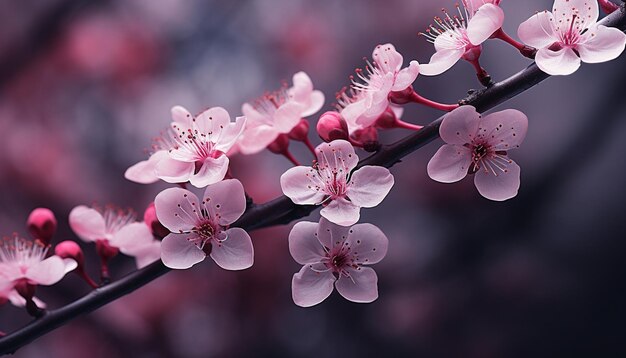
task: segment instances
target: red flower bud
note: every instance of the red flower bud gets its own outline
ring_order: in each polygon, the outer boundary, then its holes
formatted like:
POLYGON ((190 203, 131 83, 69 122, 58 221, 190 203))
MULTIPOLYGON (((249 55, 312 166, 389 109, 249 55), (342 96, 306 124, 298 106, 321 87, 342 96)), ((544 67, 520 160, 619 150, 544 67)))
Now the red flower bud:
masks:
POLYGON ((321 115, 319 119, 316 127, 318 134, 322 140, 326 142, 330 142, 339 139, 348 140, 348 129, 346 123, 338 112, 332 111, 328 111, 321 115))
POLYGON ((156 215, 156 211, 155 206, 153 201, 146 209, 144 213, 144 219, 143 217, 144 222, 150 229, 155 237, 161 239, 168 235, 171 232, 161 224, 158 219, 156 215))
POLYGON ((31 212, 27 220, 27 228, 34 239, 38 240, 45 245, 49 245, 51 240, 57 229, 57 221, 52 211, 46 208, 37 208, 31 212))
POLYGON ((82 250, 76 242, 69 240, 60 243, 55 246, 55 255, 56 255, 62 258, 69 258, 74 259, 77 263, 77 271, 82 271, 84 267, 84 255, 82 250))

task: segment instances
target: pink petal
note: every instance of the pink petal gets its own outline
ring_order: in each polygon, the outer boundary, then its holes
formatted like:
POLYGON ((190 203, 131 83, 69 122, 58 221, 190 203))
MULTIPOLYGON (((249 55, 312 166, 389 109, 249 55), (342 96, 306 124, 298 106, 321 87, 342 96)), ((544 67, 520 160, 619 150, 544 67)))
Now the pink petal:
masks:
POLYGON ((246 121, 246 117, 237 117, 234 123, 229 123, 223 130, 221 136, 215 144, 214 150, 220 151, 224 153, 228 153, 233 146, 241 135, 245 127, 246 121))
POLYGON ((571 48, 564 48, 558 51, 554 51, 544 48, 538 50, 535 59, 537 65, 541 70, 550 75, 568 75, 574 73, 580 66, 581 60, 571 48))
POLYGON ((378 45, 374 50, 372 56, 377 65, 386 72, 394 73, 399 71, 402 66, 403 62, 403 57, 395 48, 391 43, 386 43, 388 44, 378 45))
POLYGON ((137 163, 126 170, 124 175, 126 179, 137 183, 144 184, 150 184, 155 182, 160 179, 156 176, 156 167, 159 161, 164 158, 168 156, 168 152, 165 150, 159 150, 151 155, 148 160, 142 161, 137 163))
POLYGON ((350 104, 341 110, 341 115, 345 120, 348 124, 352 123, 356 125, 357 121, 367 110, 371 105, 371 97, 369 94, 365 94, 361 98, 354 102, 350 104))
POLYGON ((84 241, 93 241, 106 238, 105 226, 105 222, 103 217, 97 210, 81 205, 72 209, 69 215, 69 223, 73 231, 84 241))
POLYGON ((274 114, 273 123, 274 128, 281 133, 287 133, 291 131, 300 121, 302 117, 301 114, 305 108, 304 105, 297 102, 292 101, 288 101, 277 108, 274 114))
POLYGON ((326 255, 323 247, 318 239, 318 230, 319 224, 311 222, 297 222, 291 230, 289 236, 289 251, 296 262, 303 265, 317 263, 326 255))
POLYGON ((380 166, 364 166, 353 173, 351 177, 348 189, 347 194, 353 204, 360 207, 370 208, 379 205, 390 191, 394 183, 394 178, 388 169, 380 166))
POLYGON ((123 227, 113 235, 113 237, 108 241, 111 246, 119 248, 122 253, 133 256, 131 253, 134 249, 143 247, 151 244, 155 240, 151 231, 145 223, 141 222, 134 222, 136 223, 131 223, 123 227))
POLYGON ((409 66, 399 71, 397 75, 394 83, 391 89, 393 91, 401 91, 409 87, 415 81, 419 74, 420 69, 419 65, 417 61, 411 61, 409 66))
POLYGON ((559 40, 558 36, 555 34, 553 25, 554 23, 554 19, 553 14, 547 11, 543 11, 532 16, 518 27, 518 36, 525 44, 539 49, 542 48, 548 47, 559 40))
POLYGON ((230 117, 227 111, 221 107, 213 107, 203 112, 196 117, 195 121, 199 132, 208 135, 208 140, 212 142, 216 143, 221 134, 222 130, 230 124, 230 117))
POLYGON ((518 147, 523 141, 526 135, 528 127, 528 120, 525 114, 517 110, 511 109, 501 111, 490 114, 484 117, 481 122, 480 127, 487 131, 481 132, 479 128, 479 136, 484 136, 488 143, 492 145, 496 151, 507 151, 518 147))
POLYGON ((203 251, 190 241, 197 238, 197 234, 191 233, 187 234, 170 234, 165 237, 161 243, 161 259, 164 265, 173 269, 187 269, 204 260, 206 256, 203 251))
POLYGON ((360 264, 374 264, 380 262, 386 255, 388 247, 388 240, 384 233, 377 227, 368 223, 364 223, 351 226, 347 240, 352 253, 356 256, 356 262, 360 264))
POLYGON ((477 133, 481 116, 473 106, 460 106, 460 107, 446 114, 442 122, 439 130, 441 138, 448 144, 465 145, 463 144, 471 143, 477 133))
POLYGON ((242 114, 246 117, 248 122, 248 126, 252 127, 253 126, 255 127, 259 125, 264 123, 271 122, 271 118, 257 111, 253 106, 248 103, 244 103, 242 106, 242 114))
POLYGON ((310 167, 298 166, 290 169, 283 173, 280 179, 281 187, 284 194, 292 200, 295 204, 302 205, 311 205, 321 203, 325 196, 322 185, 323 182, 316 170, 310 167))
POLYGON ((130 252, 124 254, 126 254, 135 257, 137 269, 140 269, 160 259, 161 253, 161 242, 155 239, 152 243, 143 247, 134 249, 130 252))
POLYGON ((372 302, 378 298, 378 293, 377 284, 378 278, 373 268, 360 266, 356 269, 352 268, 347 269, 351 277, 340 276, 335 285, 339 293, 345 298, 350 301, 358 303, 368 303, 372 302))
POLYGON ((172 232, 176 233, 183 232, 189 232, 195 226, 198 221, 199 200, 196 195, 189 191, 181 188, 168 188, 159 193, 155 198, 155 209, 158 220, 167 228, 172 232))
MULTIPOLYGON (((496 201, 503 201, 514 197, 517 195, 520 184, 520 168, 515 162, 511 161, 511 163, 506 166, 506 172, 495 169, 496 175, 490 170, 483 168, 476 172, 474 180, 476 187, 481 195, 488 199, 496 201)), ((497 165, 504 166, 499 161, 497 165)))
MULTIPOLYGON (((441 74, 449 69, 461 59, 465 52, 464 48, 457 49, 456 47, 452 49, 442 49, 438 50, 431 58, 429 63, 420 65, 420 74, 428 76, 435 76, 441 74)), ((438 37, 445 36, 445 33, 441 35, 438 37)))
POLYGON ((33 284, 46 285, 51 285, 56 283, 62 279, 66 272, 66 264, 63 259, 58 256, 52 256, 28 268, 24 276, 33 284))
POLYGON ((311 94, 308 102, 306 102, 307 107, 301 112, 301 117, 307 117, 318 112, 322 108, 324 104, 325 98, 324 94, 320 91, 314 90, 311 94))
POLYGON ((597 63, 609 61, 615 59, 624 51, 626 44, 626 34, 616 28, 600 25, 590 29, 586 35, 587 41, 580 44, 577 49, 583 62, 590 63, 597 63))
POLYGON ((318 304, 325 300, 333 291, 333 285, 335 278, 329 270, 322 272, 317 271, 326 269, 323 265, 315 266, 316 271, 313 270, 310 265, 305 265, 298 273, 294 274, 292 281, 292 297, 296 305, 303 307, 310 307, 318 304))
POLYGON ((469 148, 458 145, 444 145, 438 150, 428 163, 427 170, 429 177, 436 181, 444 183, 451 183, 456 182, 464 178, 467 174, 472 162, 471 151, 469 148))
POLYGON ((267 125, 261 125, 254 127, 250 126, 250 121, 238 141, 238 145, 242 153, 246 155, 255 154, 263 150, 277 138, 280 133, 274 127, 267 125))
POLYGON ((336 224, 344 226, 349 226, 354 224, 359 221, 360 213, 360 207, 357 206, 343 198, 338 198, 333 200, 319 212, 323 217, 336 224))
POLYGON ((320 170, 329 168, 338 171, 342 175, 346 170, 350 171, 356 167, 359 159, 352 144, 345 140, 335 140, 329 143, 323 143, 317 146, 315 150, 320 170))
POLYGON ((349 227, 337 225, 331 222, 323 217, 321 217, 319 223, 317 239, 319 240, 320 244, 327 248, 331 248, 334 246, 341 246, 348 236, 351 228, 349 227))
POLYGON ((242 216, 246 208, 246 200, 243 186, 239 180, 235 179, 228 179, 216 183, 207 187, 203 196, 205 204, 209 211, 211 217, 215 220, 222 226, 227 226, 231 224, 242 216))
POLYGON ((168 156, 159 161, 156 167, 156 175, 161 179, 169 183, 183 183, 188 181, 190 176, 193 174, 195 167, 193 162, 183 162, 175 160, 168 156))
POLYGON ((193 119, 193 117, 188 110, 181 106, 174 106, 171 110, 172 119, 176 122, 183 125, 187 127, 191 126, 191 123, 193 119))
POLYGON ((72 271, 78 267, 78 263, 73 259, 69 258, 63 258, 64 268, 64 273, 66 274, 72 271))
POLYGON ((313 91, 313 85, 311 79, 305 72, 301 71, 293 75, 292 81, 294 85, 287 91, 293 100, 300 103, 307 104, 309 101, 310 96, 313 91))
POLYGON ((219 157, 215 158, 210 157, 205 159, 198 172, 191 175, 189 182, 194 186, 198 188, 203 188, 208 185, 216 183, 222 180, 225 176, 228 170, 229 164, 229 158, 225 155, 220 155, 219 157))
POLYGON ((565 26, 569 27, 568 19, 570 22, 575 14, 578 19, 582 19, 587 24, 596 22, 599 16, 599 7, 597 1, 589 0, 555 0, 553 8, 556 23, 561 24, 559 23, 568 24, 565 26))
POLYGON ((501 28, 504 20, 504 12, 499 6, 491 4, 486 4, 481 6, 471 19, 469 21, 467 27, 467 36, 471 43, 475 45, 480 45, 485 41, 497 30, 501 28))
POLYGON ((253 265, 254 253, 252 242, 250 237, 244 229, 238 228, 232 228, 227 230, 226 231, 226 239, 220 242, 212 241, 212 248, 210 256, 221 268, 228 270, 241 270, 249 268, 253 265))

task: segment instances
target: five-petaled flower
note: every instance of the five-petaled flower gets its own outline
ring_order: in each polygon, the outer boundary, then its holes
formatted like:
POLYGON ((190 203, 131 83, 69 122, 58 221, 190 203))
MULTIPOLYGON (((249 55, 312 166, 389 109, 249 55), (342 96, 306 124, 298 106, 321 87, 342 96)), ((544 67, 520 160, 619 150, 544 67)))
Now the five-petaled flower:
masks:
POLYGON ((295 261, 303 265, 302 269, 292 277, 292 296, 295 303, 303 307, 309 307, 324 301, 331 293, 334 285, 342 296, 351 301, 361 303, 368 303, 378 299, 377 276, 373 269, 364 265, 375 264, 382 260, 386 254, 388 246, 388 239, 379 228, 369 223, 358 224, 351 227, 345 227, 333 224, 322 217, 319 223, 309 222, 299 222, 292 229, 289 236, 289 246, 290 252, 295 261))
POLYGON ((359 220, 361 207, 369 208, 378 205, 387 195, 394 183, 394 179, 388 169, 378 166, 365 166, 353 172, 358 163, 358 158, 352 145, 344 140, 336 140, 330 143, 322 143, 316 149, 317 162, 312 167, 298 166, 290 169, 281 176, 280 180, 283 193, 291 199, 295 204, 304 205, 325 205, 320 214, 333 223, 346 226, 353 225, 359 220))
POLYGON ((159 259, 160 253, 160 241, 155 240, 149 227, 144 222, 135 222, 135 213, 110 206, 96 209, 81 205, 74 208, 69 214, 69 222, 72 229, 84 242, 95 242, 99 254, 104 261, 116 255, 119 250, 126 255, 135 257, 137 266, 141 268, 159 259))
POLYGON ((314 89, 310 77, 304 72, 299 72, 293 75, 293 87, 287 88, 286 85, 274 92, 268 93, 252 102, 243 104, 242 111, 247 120, 246 126, 242 135, 238 140, 237 145, 242 154, 255 154, 266 148, 282 134, 289 134, 300 122, 303 117, 309 116, 319 111, 324 103, 324 96, 322 92, 314 89))
POLYGON ((451 16, 446 11, 443 18, 436 17, 435 22, 438 27, 431 25, 423 35, 434 44, 436 52, 431 58, 428 64, 421 64, 421 74, 429 76, 438 75, 448 70, 462 58, 475 64, 480 55, 482 43, 491 37, 495 31, 501 28, 504 20, 504 12, 498 5, 499 1, 464 0, 465 8, 457 4, 458 15, 451 16))
POLYGON ((185 269, 203 261, 208 254, 220 267, 229 270, 241 270, 251 267, 253 263, 253 247, 251 239, 245 230, 238 228, 227 228, 244 213, 246 206, 245 192, 242 185, 237 179, 228 179, 207 187, 201 201, 190 191, 180 188, 169 188, 158 194, 155 199, 156 214, 160 222, 172 232, 163 239, 161 249, 161 259, 166 266, 175 269, 185 269))
POLYGON ((551 75, 568 75, 574 73, 580 66, 581 62, 592 63, 606 62, 615 59, 624 51, 626 44, 626 35, 621 30, 597 24, 599 13, 599 8, 596 0, 554 0, 553 12, 545 11, 537 13, 519 26, 518 35, 523 42, 538 49, 535 59, 538 67, 543 71, 551 75))
POLYGON ((371 126, 388 107, 390 103, 387 96, 393 91, 402 91, 409 87, 416 79, 419 74, 420 68, 418 62, 414 60, 410 62, 408 67, 402 68, 403 62, 403 57, 391 43, 375 46, 372 56, 374 63, 367 63, 365 70, 357 70, 357 76, 361 82, 353 79, 350 92, 344 89, 337 95, 338 104, 342 117, 346 120, 348 127, 358 129, 371 126))
POLYGON ((25 298, 33 299, 39 308, 44 305, 32 296, 35 286, 40 285, 46 286, 55 284, 63 278, 65 274, 75 269, 77 265, 76 261, 72 259, 64 259, 55 255, 46 258, 49 247, 38 241, 32 241, 14 235, 10 237, 6 237, 0 240, 0 304, 7 300, 18 306, 24 306, 26 302, 25 298))
POLYGON ((486 198, 497 201, 503 201, 516 196, 520 185, 520 167, 506 155, 508 151, 519 147, 526 135, 528 126, 528 119, 522 112, 511 109, 493 113, 483 117, 471 106, 462 106, 446 115, 440 127, 440 136, 447 144, 441 147, 429 162, 427 168, 429 176, 434 180, 445 183, 451 183, 461 180, 468 174, 474 174, 474 182, 480 194, 486 198))
POLYGON ((229 166, 229 159, 226 154, 234 145, 244 129, 245 117, 237 117, 235 122, 231 122, 228 112, 220 107, 213 107, 194 117, 187 110, 180 106, 174 106, 172 110, 173 121, 163 137, 158 138, 154 145, 155 151, 148 160, 140 162, 127 169, 124 176, 129 180, 144 184, 152 183, 160 179, 170 183, 183 183, 188 181, 194 186, 200 188, 219 181, 225 177, 229 166))

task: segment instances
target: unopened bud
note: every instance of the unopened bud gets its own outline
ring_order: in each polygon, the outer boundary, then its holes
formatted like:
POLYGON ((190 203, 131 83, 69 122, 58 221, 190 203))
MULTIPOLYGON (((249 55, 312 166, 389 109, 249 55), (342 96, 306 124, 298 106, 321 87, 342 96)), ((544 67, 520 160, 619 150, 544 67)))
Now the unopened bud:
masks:
POLYGON ((46 246, 49 245, 51 240, 57 229, 57 221, 52 211, 46 208, 37 208, 31 212, 27 220, 27 227, 33 238, 39 241, 46 246))
POLYGON ((322 140, 326 142, 330 142, 339 139, 348 140, 348 129, 346 123, 338 112, 332 111, 328 111, 321 115, 319 119, 316 127, 318 134, 322 140))
POLYGON ((55 246, 55 255, 65 259, 66 258, 74 259, 77 263, 77 271, 82 271, 84 267, 84 255, 82 250, 76 242, 69 240, 60 243, 55 246))
POLYGON ((156 211, 155 206, 153 201, 146 209, 144 213, 144 222, 150 229, 155 237, 161 239, 168 235, 171 232, 161 224, 156 215, 156 211))
POLYGON ((299 123, 288 133, 288 137, 293 140, 295 140, 303 142, 303 141, 307 140, 308 136, 309 128, 310 126, 308 120, 302 119, 301 119, 299 123))

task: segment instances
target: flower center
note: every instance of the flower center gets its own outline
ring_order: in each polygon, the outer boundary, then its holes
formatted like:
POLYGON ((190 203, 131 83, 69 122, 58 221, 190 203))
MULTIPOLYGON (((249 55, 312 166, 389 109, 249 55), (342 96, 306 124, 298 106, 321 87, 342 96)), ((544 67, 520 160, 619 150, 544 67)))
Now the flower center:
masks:
POLYGON ((437 45, 444 48, 453 49, 467 48, 473 46, 469 40, 467 33, 467 19, 471 18, 471 13, 468 12, 466 8, 461 7, 458 3, 456 6, 458 14, 451 16, 445 9, 441 9, 444 15, 443 17, 436 16, 434 19, 434 23, 429 26, 426 31, 419 34, 425 37, 429 42, 434 43, 437 41, 437 45))

